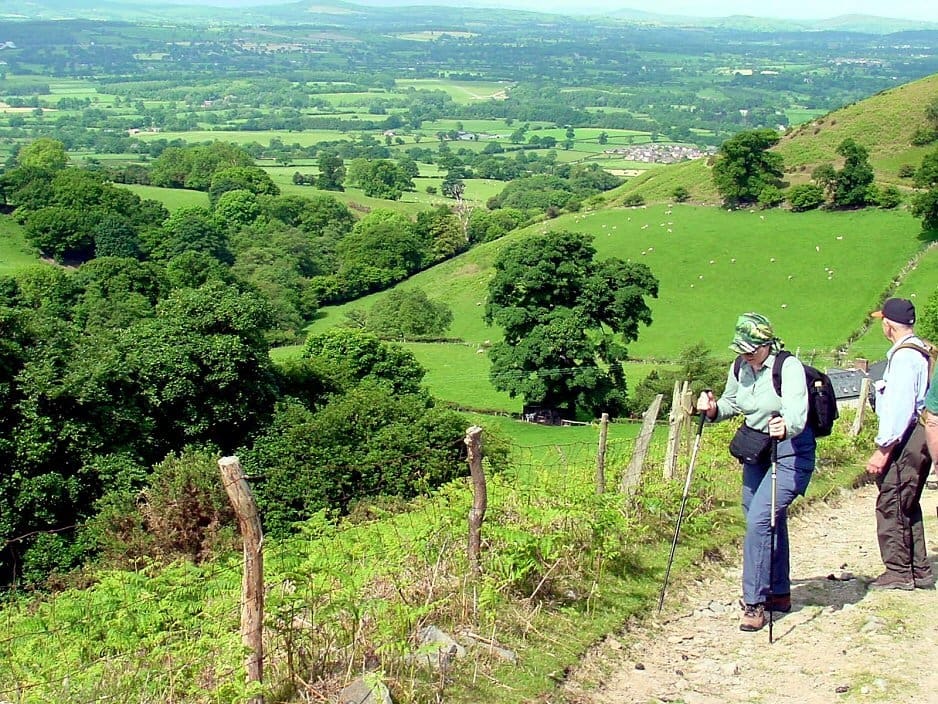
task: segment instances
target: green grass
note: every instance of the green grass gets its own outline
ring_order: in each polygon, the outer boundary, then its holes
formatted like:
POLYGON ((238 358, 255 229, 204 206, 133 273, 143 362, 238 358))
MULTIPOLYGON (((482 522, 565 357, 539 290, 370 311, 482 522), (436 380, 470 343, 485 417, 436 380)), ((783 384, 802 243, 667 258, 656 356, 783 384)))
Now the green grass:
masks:
MULTIPOLYGON (((938 249, 932 247, 922 258, 917 265, 895 289, 890 289, 889 294, 907 298, 922 307, 938 286, 938 249)), ((865 333, 849 348, 849 358, 861 357, 873 360, 884 358, 890 344, 882 334, 881 327, 875 319, 867 318, 866 322, 869 326, 865 333)), ((870 307, 870 311, 877 309, 875 305, 870 307)))
POLYGON ((21 268, 36 264, 39 260, 36 254, 32 253, 25 239, 22 228, 8 216, 1 216, 0 221, 0 273, 5 275, 14 273, 21 268))
MULTIPOLYGON (((681 350, 701 340, 726 359, 732 355, 727 346, 737 315, 751 309, 767 314, 790 348, 828 357, 862 325, 892 278, 920 247, 918 222, 906 212, 872 211, 790 213, 786 211, 734 211, 686 205, 612 208, 586 213, 565 215, 485 245, 415 276, 399 286, 423 288, 431 298, 448 303, 455 317, 449 334, 476 346, 500 333, 484 324, 482 317, 492 265, 501 248, 520 238, 559 228, 593 234, 599 258, 614 256, 647 264, 660 282, 659 298, 650 300, 653 322, 628 349, 633 357, 650 361, 675 359, 681 350)), ((343 306, 325 308, 310 330, 317 331, 335 324, 349 307, 369 307, 381 293, 343 306)))
POLYGON ((136 194, 141 198, 159 201, 171 212, 187 207, 209 207, 209 198, 206 192, 183 189, 160 188, 153 186, 130 184, 115 184, 127 189, 136 194))
POLYGON ((505 96, 513 84, 506 81, 463 81, 439 79, 397 79, 394 84, 399 88, 404 89, 412 87, 418 90, 440 90, 446 92, 456 103, 468 103, 483 100, 487 100, 500 96, 505 96))

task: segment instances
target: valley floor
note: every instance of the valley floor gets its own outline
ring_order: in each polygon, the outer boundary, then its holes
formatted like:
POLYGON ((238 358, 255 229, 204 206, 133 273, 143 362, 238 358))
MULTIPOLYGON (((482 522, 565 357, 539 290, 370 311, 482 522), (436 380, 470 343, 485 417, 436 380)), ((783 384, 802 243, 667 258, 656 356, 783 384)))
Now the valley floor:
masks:
MULTIPOLYGON (((792 550, 793 610, 788 614, 776 614, 773 645, 768 643, 768 627, 754 634, 738 631, 740 567, 735 556, 732 565, 710 563, 694 580, 670 587, 663 613, 606 638, 591 651, 551 701, 560 704, 713 704, 797 702, 801 704, 829 704, 833 702, 901 702, 905 704, 935 704, 938 696, 938 591, 869 591, 866 584, 882 571, 876 537, 874 513, 876 487, 869 484, 825 502, 817 502, 789 521, 792 550)), ((938 491, 926 490, 922 501, 932 562, 938 562, 938 491)))

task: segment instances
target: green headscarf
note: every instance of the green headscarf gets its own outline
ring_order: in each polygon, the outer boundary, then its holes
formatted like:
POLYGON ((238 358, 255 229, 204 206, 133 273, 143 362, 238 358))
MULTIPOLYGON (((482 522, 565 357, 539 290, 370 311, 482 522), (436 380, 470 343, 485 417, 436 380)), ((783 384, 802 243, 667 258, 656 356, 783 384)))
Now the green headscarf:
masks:
POLYGON ((781 341, 776 338, 770 321, 763 315, 754 312, 750 312, 740 315, 736 323, 734 337, 730 348, 740 354, 753 353, 758 347, 768 344, 772 345, 772 352, 777 353, 782 347, 781 341))

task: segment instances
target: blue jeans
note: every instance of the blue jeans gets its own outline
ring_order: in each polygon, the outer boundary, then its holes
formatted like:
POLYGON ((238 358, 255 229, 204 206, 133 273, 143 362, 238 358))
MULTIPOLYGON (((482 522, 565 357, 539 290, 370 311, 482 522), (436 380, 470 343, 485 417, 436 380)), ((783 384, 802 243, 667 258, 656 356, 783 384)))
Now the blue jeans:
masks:
POLYGON ((776 539, 774 555, 774 568, 770 568, 771 538, 771 458, 757 464, 743 464, 742 504, 746 523, 743 556, 743 599, 746 604, 764 603, 770 594, 790 594, 790 568, 787 508, 796 497, 805 493, 814 469, 816 444, 812 429, 806 428, 800 435, 778 442, 778 454, 776 490, 776 539))

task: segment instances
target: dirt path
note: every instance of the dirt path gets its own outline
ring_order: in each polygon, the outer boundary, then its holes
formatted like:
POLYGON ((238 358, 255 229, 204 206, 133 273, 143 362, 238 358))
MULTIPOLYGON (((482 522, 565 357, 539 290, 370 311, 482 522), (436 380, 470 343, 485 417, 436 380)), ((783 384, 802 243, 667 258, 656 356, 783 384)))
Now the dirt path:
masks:
MULTIPOLYGON (((869 485, 807 508, 789 522, 792 551, 792 613, 776 615, 773 645, 768 643, 768 628, 754 634, 738 631, 740 580, 740 564, 711 566, 696 581, 670 589, 662 616, 634 625, 598 644, 571 675, 555 702, 567 704, 705 704, 760 703, 829 704, 833 702, 873 702, 913 704, 938 704, 938 591, 870 592, 866 584, 882 571, 876 539, 873 511, 876 489, 869 485)), ((927 537, 933 562, 938 561, 937 491, 926 491, 923 501, 927 537)))

